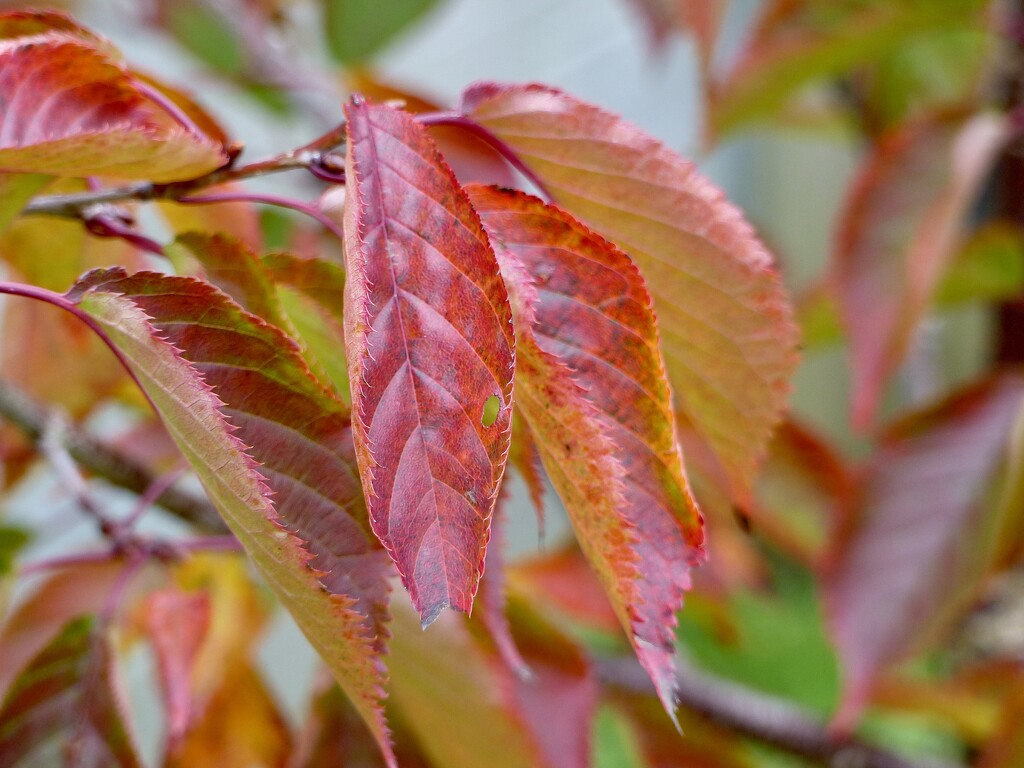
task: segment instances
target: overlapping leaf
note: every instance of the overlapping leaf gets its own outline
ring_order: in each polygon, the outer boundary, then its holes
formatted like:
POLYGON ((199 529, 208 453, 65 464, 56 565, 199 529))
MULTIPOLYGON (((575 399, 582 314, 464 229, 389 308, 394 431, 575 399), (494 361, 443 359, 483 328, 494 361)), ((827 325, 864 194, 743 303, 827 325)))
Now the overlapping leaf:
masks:
POLYGON ((959 243, 963 221, 998 152, 1011 136, 1008 120, 994 114, 981 114, 963 123, 945 118, 911 125, 883 140, 867 161, 850 194, 837 237, 834 269, 843 320, 850 338, 853 385, 853 423, 866 429, 873 419, 885 383, 900 364, 938 284, 959 243))
POLYGON ((285 253, 274 253, 261 258, 243 241, 225 233, 190 231, 181 234, 166 251, 181 271, 204 277, 229 295, 249 311, 283 330, 299 343, 304 360, 321 381, 330 383, 335 393, 347 402, 350 392, 344 355, 338 352, 344 345, 343 314, 345 273, 338 264, 314 257, 304 258, 285 253))
POLYGON ((171 587, 148 595, 144 609, 143 625, 151 640, 156 658, 167 723, 167 740, 172 746, 180 743, 194 716, 192 682, 194 665, 210 625, 210 602, 208 594, 199 592, 189 593, 171 587))
MULTIPOLYGON (((0 17, 0 26, 10 27, 10 36, 0 40, 0 97, 5 105, 0 120, 0 170, 78 177, 89 175, 145 179, 164 182, 194 177, 217 168, 227 160, 221 144, 176 121, 174 117, 143 95, 122 63, 114 57, 109 46, 94 37, 82 35, 76 25, 58 25, 45 32, 35 28, 48 25, 46 20, 33 19, 30 25, 23 13, 0 17)), ((65 19, 56 13, 52 19, 65 19)))
POLYGON ((490 519, 509 447, 514 349, 511 312, 496 262, 476 213, 423 129, 403 112, 354 99, 346 108, 348 120, 347 192, 345 200, 346 350, 352 390, 356 447, 372 525, 392 556, 425 624, 432 622, 446 606, 469 612, 483 565, 490 519), (499 407, 493 423, 485 420, 485 407, 495 397, 499 407))
POLYGON ((405 724, 432 764, 449 768, 474 768, 485 765, 495 768, 583 768, 588 764, 590 723, 597 695, 590 669, 580 650, 549 625, 527 611, 513 613, 514 637, 524 652, 535 677, 527 681, 516 675, 477 644, 464 622, 449 614, 441 616, 429 633, 418 632, 410 609, 398 604, 395 611, 395 635, 391 660, 391 702, 396 711, 395 719, 405 724))
POLYGON ((91 272, 68 295, 106 333, 126 361, 233 532, 338 679, 389 755, 387 735, 380 707, 387 594, 385 558, 368 528, 355 468, 347 410, 312 378, 293 345, 281 332, 245 312, 210 285, 195 280, 140 273, 130 277, 118 270, 91 272))
POLYGON ((585 551, 590 553, 643 664, 652 677, 667 708, 672 712, 675 677, 673 664, 675 615, 689 582, 688 565, 699 559, 703 538, 701 517, 687 485, 650 296, 639 272, 626 255, 559 209, 522 193, 473 186, 469 192, 495 247, 507 282, 516 285, 517 325, 522 338, 517 386, 522 412, 537 436, 546 467, 561 494, 585 551), (584 471, 603 443, 611 448, 616 469, 608 475, 605 501, 582 497, 564 467, 574 465, 584 471), (576 440, 565 442, 562 434, 570 421, 592 422, 600 437, 594 449, 576 440), (562 397, 568 408, 557 416, 551 400, 532 395, 566 377, 572 382, 562 397), (609 550, 600 538, 589 542, 594 517, 602 518, 595 524, 619 538, 609 550), (627 564, 636 562, 634 573, 612 564, 625 544, 627 564), (523 362, 532 358, 536 367, 523 369, 523 362), (620 600, 635 587, 636 597, 620 600))
POLYGON ((130 733, 127 728, 113 677, 112 652, 109 639, 91 618, 81 618, 70 623, 37 655, 9 692, 0 711, 0 764, 8 767, 39 765, 40 756, 55 745, 68 764, 88 768, 115 766, 119 768, 136 768, 140 765, 130 733))
POLYGON ((504 87, 487 84, 475 86, 464 95, 463 110, 513 148, 555 196, 555 200, 626 251, 643 272, 651 288, 659 318, 666 363, 682 412, 714 449, 727 470, 738 497, 745 501, 757 465, 788 398, 788 380, 795 368, 797 334, 785 296, 769 255, 740 214, 693 166, 643 132, 615 116, 558 91, 538 85, 504 87))
POLYGON ((189 231, 178 236, 170 250, 172 259, 185 255, 195 258, 201 264, 203 277, 226 293, 248 311, 284 331, 294 333, 285 317, 270 276, 256 253, 241 241, 224 233, 210 233, 199 231, 189 231))
POLYGON ((0 658, 4 659, 0 667, 0 701, 6 699, 17 677, 22 674, 26 666, 56 638, 66 625, 84 615, 100 611, 123 567, 123 563, 112 561, 56 570, 15 604, 0 628, 0 658))
POLYGON ((986 488, 1004 455, 1012 425, 1024 402, 1024 382, 1018 377, 1005 376, 978 385, 925 412, 915 414, 889 431, 852 499, 848 527, 837 539, 825 585, 831 631, 843 664, 845 676, 845 705, 838 720, 849 727, 858 714, 880 669, 914 649, 971 586, 970 574, 983 565, 985 537, 992 522, 992 504, 984 504, 986 488))
POLYGON ((297 333, 306 360, 314 370, 321 371, 340 398, 348 403, 351 393, 345 355, 341 353, 344 342, 344 319, 343 315, 345 276, 344 270, 334 262, 319 258, 302 258, 286 253, 274 253, 263 257, 263 264, 274 282, 279 302, 297 333))

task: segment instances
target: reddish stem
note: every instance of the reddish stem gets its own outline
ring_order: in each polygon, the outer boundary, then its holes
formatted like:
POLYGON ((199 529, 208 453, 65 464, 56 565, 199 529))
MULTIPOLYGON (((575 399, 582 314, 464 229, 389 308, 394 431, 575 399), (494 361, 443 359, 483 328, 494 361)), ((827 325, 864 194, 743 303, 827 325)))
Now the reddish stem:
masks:
POLYGON ((168 114, 171 118, 192 135, 203 138, 204 134, 186 112, 184 111, 165 94, 157 88, 140 79, 134 78, 133 86, 147 98, 168 114))
POLYGON ((145 511, 157 501, 184 473, 187 469, 186 464, 174 468, 157 478, 138 499, 133 509, 128 516, 117 524, 123 533, 131 530, 145 511))
POLYGON ((43 288, 31 285, 4 281, 0 281, 0 294, 5 294, 33 299, 47 303, 65 310, 80 320, 94 332, 112 352, 149 402, 155 412, 160 413, 134 372, 128 360, 105 332, 98 322, 65 296, 43 288))
POLYGON ((159 256, 165 256, 163 247, 155 241, 145 236, 123 223, 114 215, 104 213, 84 218, 84 225, 89 232, 99 237, 115 237, 126 241, 140 249, 159 256))
POLYGON ((415 119, 423 126, 450 126, 459 128, 468 132, 484 142, 493 149, 504 159, 531 182, 548 202, 554 201, 554 197, 541 179, 519 156, 513 148, 489 130, 467 116, 457 112, 436 112, 415 115, 415 119))
POLYGON ((185 204, 207 204, 227 202, 247 202, 271 205, 297 211, 315 219, 336 236, 343 241, 344 235, 342 229, 326 215, 308 203, 280 196, 246 192, 235 192, 213 193, 201 195, 195 195, 178 198, 177 202, 185 204))
POLYGON ((109 562, 121 556, 111 550, 97 551, 36 561, 20 567, 20 575, 24 577, 37 574, 46 571, 92 565, 109 562))

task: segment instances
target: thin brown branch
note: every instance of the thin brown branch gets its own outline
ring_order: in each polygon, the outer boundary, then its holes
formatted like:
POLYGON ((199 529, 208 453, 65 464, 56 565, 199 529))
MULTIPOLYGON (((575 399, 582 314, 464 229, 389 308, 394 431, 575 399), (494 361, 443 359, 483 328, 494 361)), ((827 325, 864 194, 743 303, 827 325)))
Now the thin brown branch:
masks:
MULTIPOLYGON (((913 759, 884 750, 858 739, 839 740, 832 736, 821 719, 786 701, 703 673, 683 663, 678 672, 678 698, 682 706, 729 730, 829 766, 855 766, 859 768, 964 768, 961 764, 937 760, 913 759)), ((607 685, 632 693, 653 694, 654 690, 648 676, 634 658, 600 659, 595 665, 599 678, 607 685)))
MULTIPOLYGON (((146 493, 158 478, 144 465, 76 428, 70 427, 65 431, 64 438, 67 452, 81 467, 115 485, 141 495, 146 493)), ((7 421, 36 443, 42 439, 51 416, 49 411, 6 382, 0 380, 0 420, 7 421)), ((227 529, 213 506, 207 499, 171 487, 165 489, 156 500, 157 504, 181 519, 204 531, 222 533, 227 529)))

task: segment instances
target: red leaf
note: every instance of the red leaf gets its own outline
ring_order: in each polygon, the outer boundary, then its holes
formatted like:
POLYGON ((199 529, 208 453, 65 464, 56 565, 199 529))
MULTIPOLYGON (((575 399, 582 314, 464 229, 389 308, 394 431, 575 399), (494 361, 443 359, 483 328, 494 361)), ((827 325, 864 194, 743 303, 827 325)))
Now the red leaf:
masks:
POLYGON ((130 74, 107 46, 83 36, 74 32, 54 31, 0 40, 0 100, 6 106, 0 116, 0 168, 11 171, 78 177, 93 175, 168 182, 198 176, 220 167, 227 159, 221 144, 177 123, 172 115, 140 93, 130 74))
POLYGON ((504 502, 508 498, 502 486, 491 523, 491 536, 485 560, 485 575, 481 580, 477 600, 478 610, 476 615, 492 640, 502 661, 508 669, 522 679, 531 679, 531 672, 515 643, 507 614, 507 587, 505 555, 504 551, 505 543, 504 531, 505 519, 504 502))
POLYGON ((1000 149, 1012 135, 1007 119, 993 114, 981 114, 965 122, 946 118, 912 124, 883 139, 867 160, 853 186, 839 227, 835 257, 835 278, 844 323, 849 334, 853 382, 852 421, 863 430, 873 421, 884 385, 902 361, 946 267, 957 249, 965 217, 1000 149))
POLYGON ((613 633, 619 628, 618 620, 600 583, 574 543, 566 549, 516 564, 509 572, 509 580, 515 592, 527 596, 534 605, 549 604, 554 612, 586 627, 613 633))
POLYGON ((836 722, 849 727, 859 713, 880 669, 908 654, 961 602, 973 583, 969 577, 986 555, 978 538, 991 521, 993 505, 983 503, 985 490, 1004 454, 1011 426, 1023 402, 1024 380, 1009 375, 980 384, 927 411, 919 413, 889 429, 851 502, 848 529, 837 539, 825 585, 830 629, 842 660, 845 677, 844 704, 836 722))
POLYGON ((514 643, 521 650, 531 674, 527 677, 506 672, 505 688, 512 707, 520 714, 526 728, 533 736, 547 764, 555 768, 589 768, 592 764, 591 730, 597 704, 598 688, 586 656, 576 645, 537 616, 520 601, 514 601, 510 607, 514 643))
POLYGON ((785 407, 790 378, 796 366, 797 328, 770 256, 737 209, 688 162, 634 126, 609 113, 556 90, 539 85, 513 86, 481 84, 465 92, 463 107, 469 116, 505 141, 540 178, 559 203, 626 251, 648 279, 658 313, 666 364, 682 412, 714 450, 728 472, 735 493, 744 503, 773 429, 785 407))
MULTIPOLYGON (((472 186, 469 194, 495 244, 506 281, 516 284, 517 295, 527 295, 528 310, 517 315, 517 326, 542 353, 566 368, 610 444, 622 471, 621 500, 609 513, 623 540, 636 558, 637 573, 623 574, 639 592, 616 606, 644 667, 649 671, 669 712, 674 710, 675 671, 673 666, 675 613, 681 606, 683 590, 689 586, 688 565, 700 559, 703 540, 701 516, 686 482, 651 300, 640 273, 626 255, 562 211, 522 193, 472 186)), ((578 504, 576 493, 555 478, 550 432, 539 428, 536 409, 528 405, 523 413, 540 439, 540 448, 580 538, 586 538, 591 524, 584 519, 598 510, 578 504)), ((615 603, 624 585, 607 562, 608 553, 594 554, 596 564, 615 603)), ((580 541, 586 552, 590 542, 580 541)))
POLYGON ((403 112, 354 99, 346 108, 349 132, 345 210, 346 254, 346 350, 351 381, 357 454, 373 528, 394 560, 426 626, 446 607, 469 612, 483 566, 490 519, 510 442, 514 344, 508 300, 489 244, 472 206, 422 128, 403 112), (498 419, 486 427, 482 419, 489 398, 499 398, 498 419))
POLYGON ((155 652, 167 718, 168 742, 176 745, 184 735, 193 717, 192 668, 209 626, 211 601, 206 593, 187 593, 177 589, 167 589, 149 594, 145 607, 144 622, 155 652))

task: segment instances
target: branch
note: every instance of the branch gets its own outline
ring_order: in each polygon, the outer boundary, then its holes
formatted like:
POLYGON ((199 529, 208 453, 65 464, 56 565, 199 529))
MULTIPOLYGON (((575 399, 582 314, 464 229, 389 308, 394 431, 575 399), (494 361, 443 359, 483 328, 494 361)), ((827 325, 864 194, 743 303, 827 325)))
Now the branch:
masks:
MULTIPOLYGON (((825 723, 810 713, 785 701, 731 682, 711 677, 681 662, 678 674, 678 697, 681 705, 732 731, 764 742, 794 754, 820 761, 828 765, 848 765, 860 768, 964 768, 959 764, 937 760, 913 759, 889 752, 857 739, 838 740, 830 734, 825 723)), ((634 658, 602 659, 595 663, 597 675, 604 684, 632 693, 653 694, 654 688, 648 676, 634 658)))
POLYGON ((131 202, 143 202, 161 199, 176 201, 211 187, 291 170, 306 169, 319 178, 333 179, 338 164, 332 154, 345 140, 345 125, 341 124, 307 144, 264 160, 236 167, 228 166, 190 180, 161 184, 143 181, 105 189, 91 190, 79 193, 37 196, 21 212, 25 215, 46 215, 90 221, 103 214, 106 207, 116 203, 131 202))
MULTIPOLYGON (((65 434, 65 445, 70 456, 84 468, 114 485, 142 495, 159 479, 142 464, 77 429, 69 427, 65 434)), ((35 442, 41 441, 51 416, 47 410, 7 383, 0 379, 0 418, 10 423, 35 442)), ((204 531, 223 533, 227 529, 209 500, 170 487, 164 490, 155 502, 172 514, 204 531)))

